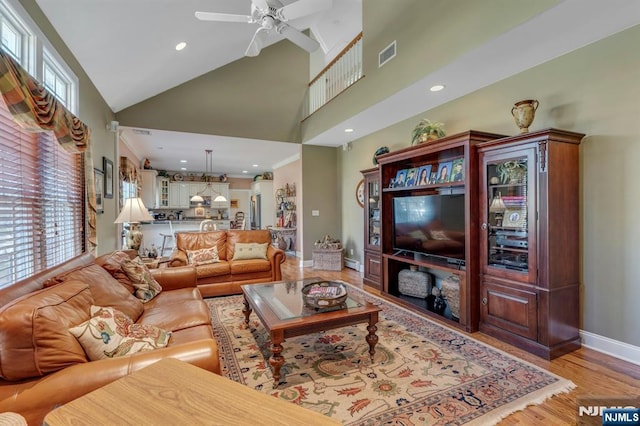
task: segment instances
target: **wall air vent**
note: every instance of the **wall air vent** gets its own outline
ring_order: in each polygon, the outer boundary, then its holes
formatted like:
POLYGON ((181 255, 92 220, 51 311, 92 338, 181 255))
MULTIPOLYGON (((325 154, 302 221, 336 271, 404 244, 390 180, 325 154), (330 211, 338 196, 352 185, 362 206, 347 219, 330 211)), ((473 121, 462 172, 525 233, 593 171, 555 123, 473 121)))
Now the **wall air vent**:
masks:
POLYGON ((135 128, 131 131, 133 131, 133 133, 140 135, 151 135, 151 131, 147 130, 139 129, 135 129, 135 128))
POLYGON ((380 52, 379 53, 379 67, 381 67, 392 59, 396 56, 396 42, 395 40, 391 43, 380 52))

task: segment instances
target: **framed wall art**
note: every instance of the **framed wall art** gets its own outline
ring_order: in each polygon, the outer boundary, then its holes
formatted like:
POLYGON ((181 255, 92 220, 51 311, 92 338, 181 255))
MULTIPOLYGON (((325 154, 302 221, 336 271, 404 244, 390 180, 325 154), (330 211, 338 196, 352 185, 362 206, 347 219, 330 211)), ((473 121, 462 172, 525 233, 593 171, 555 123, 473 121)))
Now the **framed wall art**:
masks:
POLYGON ((114 167, 113 162, 105 157, 103 157, 103 162, 104 184, 104 197, 109 199, 113 198, 114 186, 114 167))
POLYGON ((104 178, 104 174, 102 170, 94 168, 94 177, 96 205, 96 210, 98 214, 102 214, 104 212, 103 205, 103 198, 104 178))

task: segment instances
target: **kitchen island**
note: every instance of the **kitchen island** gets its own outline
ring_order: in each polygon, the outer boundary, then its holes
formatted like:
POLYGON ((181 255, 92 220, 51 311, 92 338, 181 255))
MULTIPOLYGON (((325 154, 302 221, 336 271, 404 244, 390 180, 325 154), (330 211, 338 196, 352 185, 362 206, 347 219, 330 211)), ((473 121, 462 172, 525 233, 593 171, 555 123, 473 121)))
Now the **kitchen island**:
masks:
MULTIPOLYGON (((159 255, 164 255, 159 251, 162 245, 163 237, 161 234, 170 235, 172 228, 174 232, 182 232, 199 231, 200 224, 204 219, 200 218, 194 219, 187 218, 182 220, 157 220, 153 222, 141 223, 140 228, 143 234, 143 239, 141 249, 145 248, 150 249, 152 245, 156 247, 159 255)), ((228 230, 230 227, 230 220, 221 220, 213 219, 218 230, 228 230)), ((165 255, 169 254, 174 246, 174 239, 172 238, 167 240, 167 246, 171 249, 165 249, 165 255)))

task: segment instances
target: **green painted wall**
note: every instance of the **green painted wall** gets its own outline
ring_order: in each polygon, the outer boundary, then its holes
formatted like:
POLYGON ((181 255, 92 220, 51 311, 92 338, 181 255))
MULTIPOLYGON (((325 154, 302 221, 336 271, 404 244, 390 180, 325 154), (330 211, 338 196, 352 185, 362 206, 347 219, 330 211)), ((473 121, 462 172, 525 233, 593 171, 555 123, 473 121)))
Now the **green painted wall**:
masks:
POLYGON ((328 234, 335 238, 339 238, 342 232, 341 219, 341 206, 340 199, 341 175, 338 166, 337 152, 335 148, 302 145, 302 210, 297 213, 303 216, 302 244, 298 243, 303 251, 303 260, 311 260, 314 242, 328 234), (313 209, 319 211, 319 216, 312 216, 313 209))
POLYGON ((300 142, 300 122, 302 118, 302 108, 308 82, 309 66, 308 53, 285 40, 261 51, 259 56, 251 58, 246 57, 183 84, 123 110, 117 113, 117 119, 121 125, 176 131, 292 142, 300 142))

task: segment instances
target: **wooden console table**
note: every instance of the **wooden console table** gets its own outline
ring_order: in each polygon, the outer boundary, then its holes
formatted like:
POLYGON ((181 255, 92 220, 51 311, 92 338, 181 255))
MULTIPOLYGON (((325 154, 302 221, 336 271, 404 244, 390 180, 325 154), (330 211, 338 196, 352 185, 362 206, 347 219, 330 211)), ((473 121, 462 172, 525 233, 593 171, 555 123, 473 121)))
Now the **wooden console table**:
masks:
POLYGON ((294 424, 317 425, 339 425, 340 423, 324 415, 276 398, 190 364, 171 358, 167 358, 91 392, 48 413, 43 423, 50 426, 87 424, 176 425, 180 424, 255 425, 290 425, 294 424))

